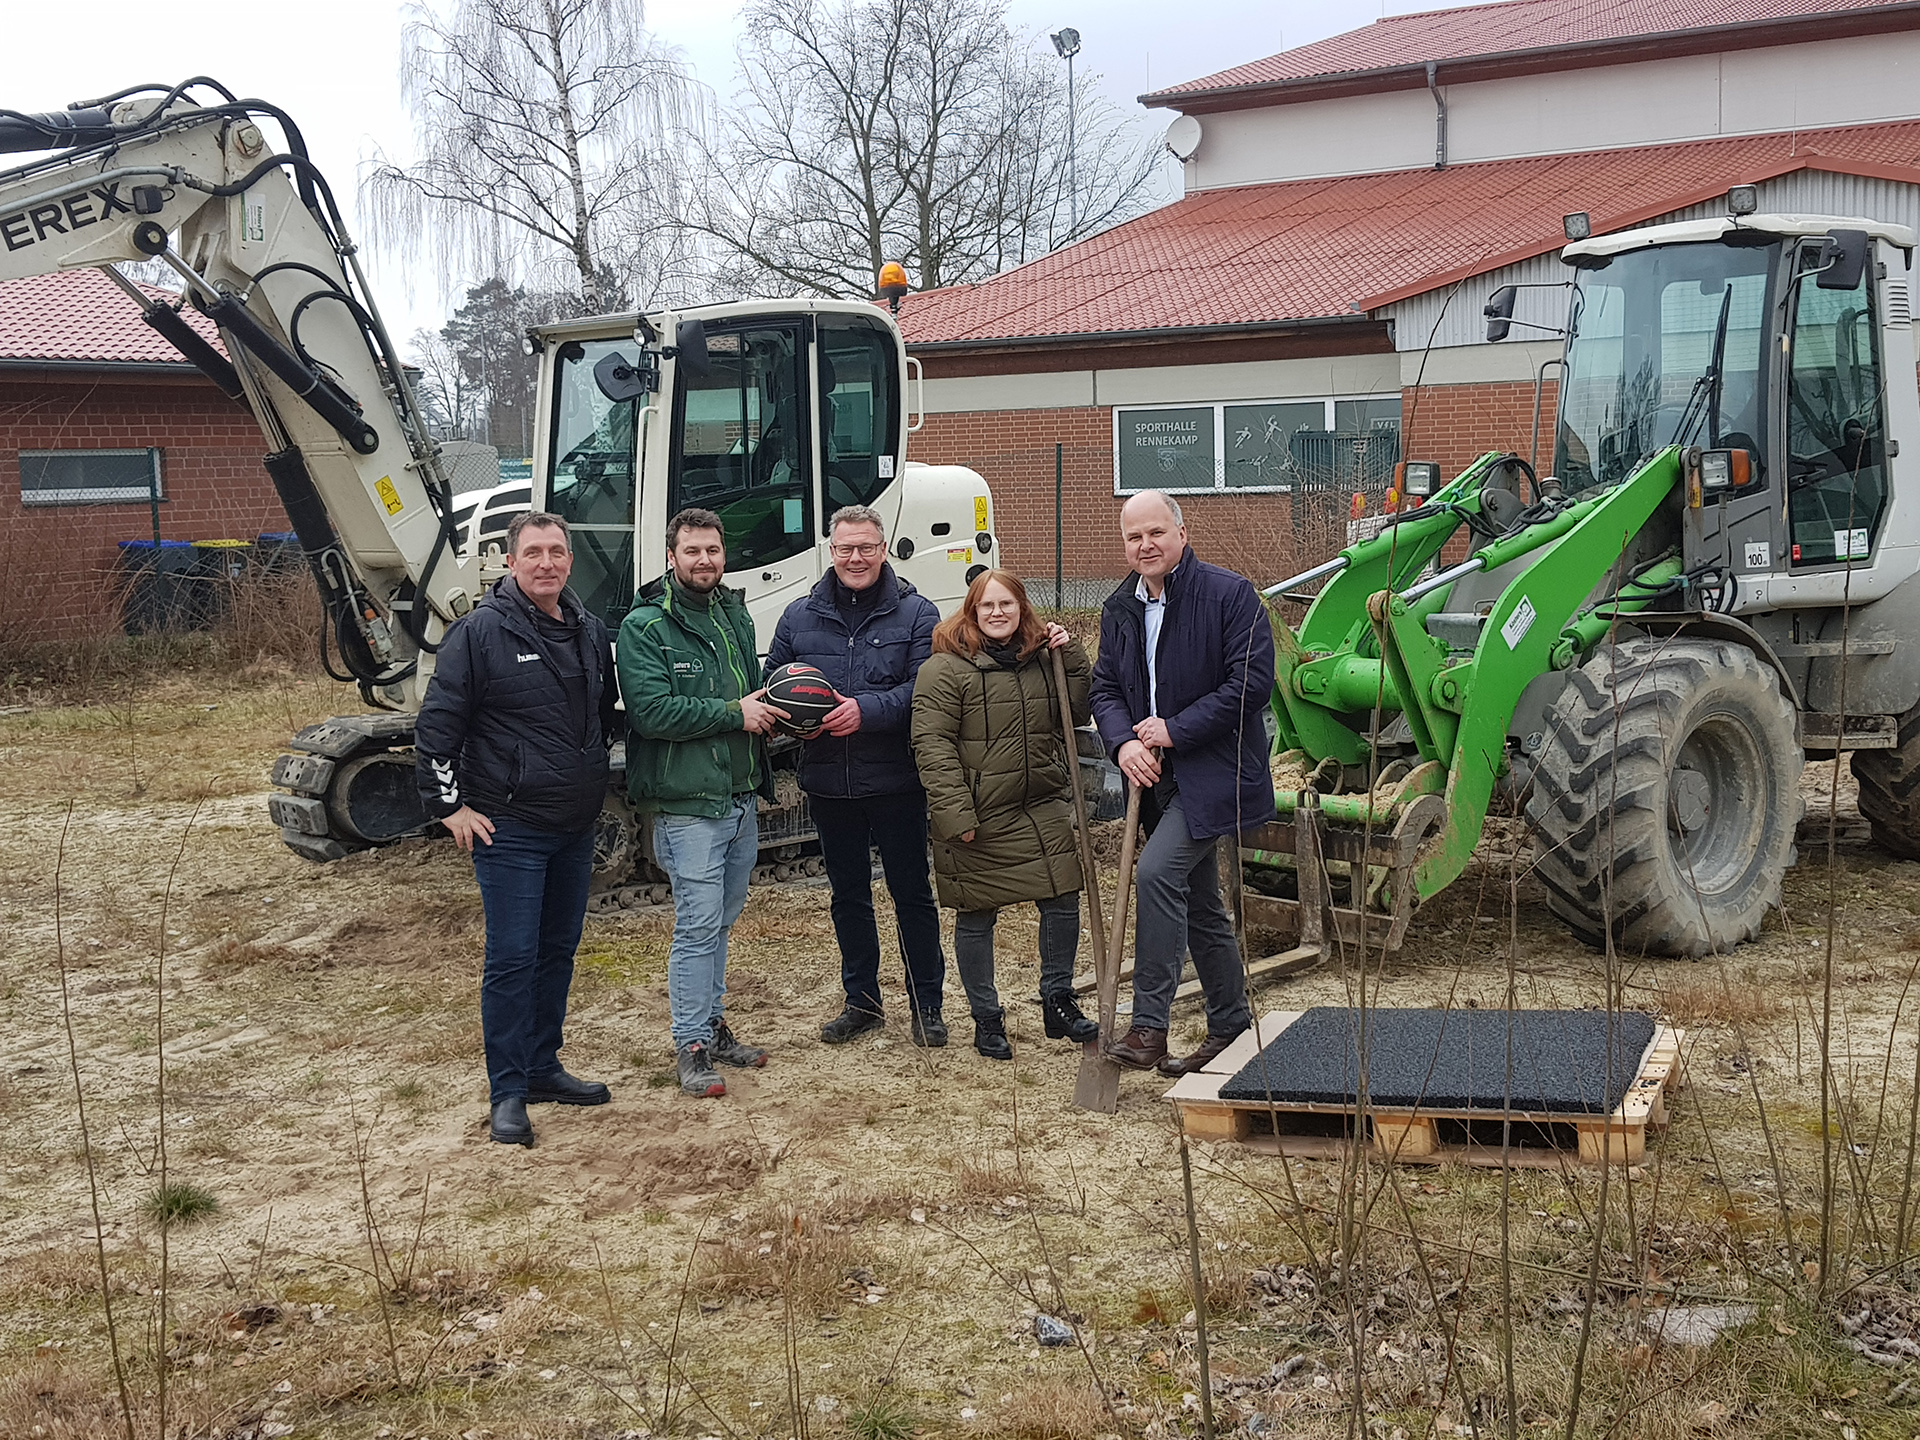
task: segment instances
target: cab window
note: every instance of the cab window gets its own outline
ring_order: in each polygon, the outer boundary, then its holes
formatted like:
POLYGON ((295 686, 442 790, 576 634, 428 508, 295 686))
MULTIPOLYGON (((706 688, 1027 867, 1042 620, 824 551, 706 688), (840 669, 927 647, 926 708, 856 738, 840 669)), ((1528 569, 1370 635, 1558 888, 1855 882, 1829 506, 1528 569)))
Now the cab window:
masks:
POLYGON ((1822 263, 1817 243, 1800 250, 1801 275, 1796 290, 1786 421, 1789 477, 1790 557, 1794 565, 1814 566, 1867 559, 1874 547, 1887 501, 1883 404, 1877 328, 1871 294, 1873 265, 1865 266, 1859 285, 1851 290, 1821 290, 1808 273, 1822 263))
POLYGON ((630 606, 633 591, 636 401, 610 399, 595 379, 595 368, 616 354, 631 362, 637 354, 633 340, 567 341, 557 353, 550 455, 554 458, 546 486, 546 509, 568 521, 573 534, 574 562, 570 585, 584 605, 616 628, 630 606))
POLYGON ((891 336, 876 326, 839 322, 837 317, 820 321, 818 359, 821 399, 821 422, 825 463, 822 527, 843 506, 872 504, 897 476, 900 390, 897 355, 891 336))
POLYGON ((780 326, 708 331, 709 373, 702 377, 680 368, 668 512, 692 506, 714 510, 723 522, 730 571, 782 560, 811 548, 814 504, 804 342, 798 327, 780 326))

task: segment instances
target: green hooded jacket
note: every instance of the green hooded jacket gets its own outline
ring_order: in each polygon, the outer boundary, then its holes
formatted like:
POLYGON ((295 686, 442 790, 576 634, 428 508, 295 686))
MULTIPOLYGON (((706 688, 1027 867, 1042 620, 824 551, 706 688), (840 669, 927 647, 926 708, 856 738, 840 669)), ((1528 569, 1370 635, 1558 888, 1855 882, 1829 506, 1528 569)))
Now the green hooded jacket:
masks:
POLYGON ((701 609, 668 577, 648 585, 622 623, 617 646, 617 670, 628 730, 625 763, 628 798, 640 814, 662 813, 720 818, 738 794, 772 792, 764 742, 744 730, 740 697, 752 692, 759 667, 754 627, 740 592, 716 587, 707 608, 701 609))
MULTIPOLYGON (((940 904, 962 911, 988 909, 1075 892, 1083 887, 1073 820, 1069 764, 1077 763, 1063 738, 1051 656, 1044 647, 1014 669, 1004 668, 984 652, 972 657, 936 652, 921 667, 915 685, 911 726, 912 746, 928 799, 932 855, 940 904), (958 838, 971 829, 972 841, 958 838)), ((1091 668, 1084 649, 1075 640, 1062 648, 1071 711, 1076 725, 1088 720, 1091 668)))

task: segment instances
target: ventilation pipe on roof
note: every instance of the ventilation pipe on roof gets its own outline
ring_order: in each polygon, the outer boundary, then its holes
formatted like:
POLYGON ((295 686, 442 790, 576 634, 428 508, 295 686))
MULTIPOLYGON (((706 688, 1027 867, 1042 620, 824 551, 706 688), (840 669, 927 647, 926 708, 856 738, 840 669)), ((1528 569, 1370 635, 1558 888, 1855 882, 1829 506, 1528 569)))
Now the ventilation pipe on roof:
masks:
POLYGON ((1436 108, 1436 157, 1433 168, 1437 171, 1447 168, 1447 111, 1446 103, 1437 85, 1437 62, 1430 60, 1426 64, 1427 86, 1434 100, 1436 108))

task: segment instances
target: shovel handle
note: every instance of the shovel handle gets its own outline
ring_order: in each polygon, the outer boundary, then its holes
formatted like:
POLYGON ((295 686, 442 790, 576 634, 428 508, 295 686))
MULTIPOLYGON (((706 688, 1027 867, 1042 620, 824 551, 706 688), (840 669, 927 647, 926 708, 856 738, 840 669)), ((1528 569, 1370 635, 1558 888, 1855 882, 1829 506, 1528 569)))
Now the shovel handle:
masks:
POLYGON ((1099 887, 1077 747, 1075 728, 1072 721, 1065 664, 1060 649, 1050 651, 1060 714, 1077 826, 1079 853, 1087 895, 1097 979, 1106 960, 1107 948, 1104 910, 1099 887))

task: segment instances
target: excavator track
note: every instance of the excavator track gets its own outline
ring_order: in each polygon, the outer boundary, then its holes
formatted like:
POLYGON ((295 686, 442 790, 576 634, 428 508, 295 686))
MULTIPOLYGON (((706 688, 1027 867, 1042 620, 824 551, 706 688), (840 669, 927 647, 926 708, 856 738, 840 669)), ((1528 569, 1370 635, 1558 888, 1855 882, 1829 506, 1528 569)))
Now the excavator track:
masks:
MULTIPOLYGON (((285 844, 301 857, 319 863, 414 836, 440 833, 423 814, 416 789, 412 715, 372 713, 334 717, 299 730, 273 765, 269 778, 281 790, 268 798, 269 813, 285 844)), ((596 865, 588 911, 600 913, 671 905, 671 883, 649 856, 643 829, 625 801, 623 747, 615 745, 612 781, 596 834, 596 865)), ((754 886, 808 881, 824 877, 825 869, 804 797, 791 769, 776 769, 777 804, 762 807, 760 853, 750 881, 754 886)))
MULTIPOLYGON (((421 811, 414 775, 413 716, 371 713, 331 718, 300 730, 272 766, 271 782, 282 791, 268 797, 269 812, 289 850, 318 864, 410 837, 440 833, 421 811)), ((613 748, 613 774, 596 833, 595 871, 587 911, 598 914, 671 905, 669 878, 651 859, 644 829, 625 801, 623 744, 613 748)), ((775 746, 775 803, 761 802, 759 854, 749 882, 754 886, 823 882, 825 869, 807 803, 793 768, 798 741, 775 746)), ((1096 735, 1089 728, 1076 737, 1095 820, 1115 820, 1124 809, 1124 788, 1118 772, 1107 759, 1096 735)))

